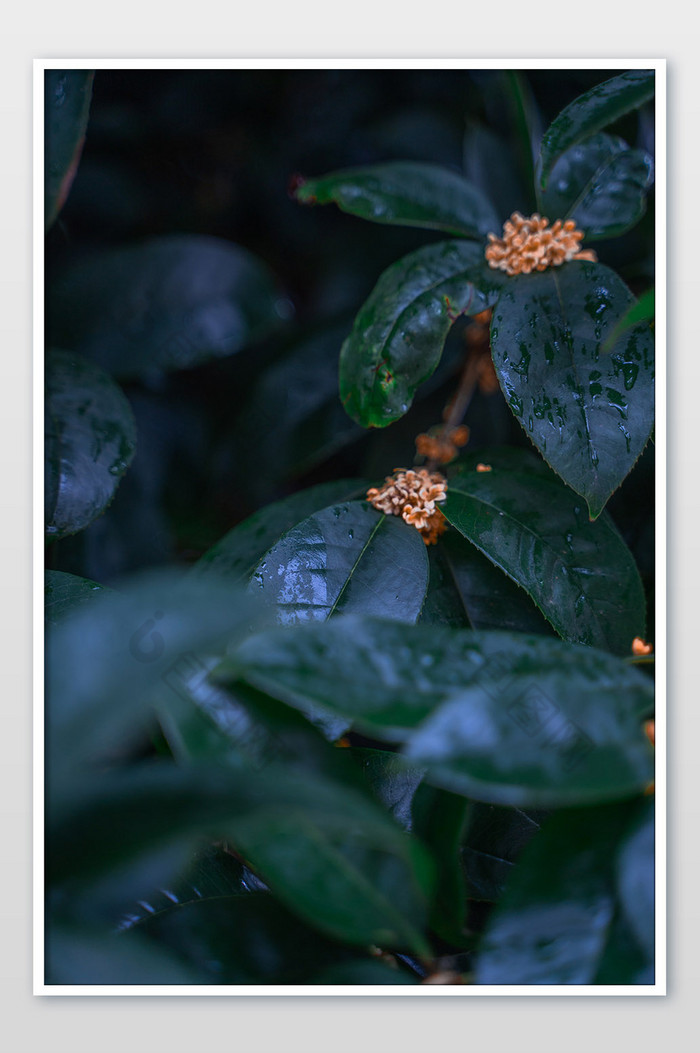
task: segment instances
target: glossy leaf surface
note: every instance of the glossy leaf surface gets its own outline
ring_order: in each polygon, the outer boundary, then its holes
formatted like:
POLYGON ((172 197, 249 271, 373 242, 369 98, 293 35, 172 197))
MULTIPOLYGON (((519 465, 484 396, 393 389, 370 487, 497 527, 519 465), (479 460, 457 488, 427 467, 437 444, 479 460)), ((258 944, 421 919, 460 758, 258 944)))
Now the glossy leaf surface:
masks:
POLYGON ((71 266, 49 289, 49 328, 55 343, 78 350, 119 378, 152 377, 166 371, 191 368, 213 358, 228 356, 272 331, 280 322, 277 306, 279 295, 265 266, 253 254, 223 239, 191 235, 169 235, 124 248, 107 248, 71 266))
POLYGON ((655 75, 653 70, 636 69, 627 71, 596 86, 574 100, 561 111, 547 130, 541 142, 539 165, 539 180, 542 190, 547 186, 554 163, 563 152, 582 140, 606 127, 652 98, 654 94, 655 75))
POLYGON ((112 499, 120 479, 134 456, 136 445, 136 428, 130 405, 121 390, 103 370, 82 357, 63 351, 51 351, 46 361, 45 510, 47 538, 55 540, 83 529, 103 512, 112 499))
POLYGON ((460 174, 450 169, 428 163, 396 161, 363 168, 359 167, 331 173, 317 178, 301 180, 295 190, 295 196, 301 203, 312 204, 336 203, 342 211, 379 223, 422 227, 475 237, 479 237, 496 228, 497 219, 492 206, 484 194, 460 174))
POLYGON ((568 149, 554 165, 548 187, 541 200, 542 209, 550 219, 573 219, 585 235, 584 247, 590 239, 618 236, 634 226, 644 214, 646 206, 646 193, 653 179, 653 163, 651 157, 641 150, 632 149, 620 138, 601 133, 568 149))
POLYGON ((338 480, 308 488, 281 500, 267 505, 236 526, 203 555, 193 569, 196 574, 214 574, 217 578, 242 583, 250 577, 264 553, 291 528, 315 512, 324 508, 334 501, 341 502, 363 496, 371 483, 365 480, 338 480))
POLYGON ((353 501, 330 506, 314 514, 288 532, 265 555, 253 573, 250 590, 282 625, 293 625, 308 621, 323 621, 335 614, 358 613, 410 622, 418 619, 428 583, 428 559, 425 545, 419 532, 398 517, 384 516, 364 501, 353 501))
POLYGON ((648 679, 624 662, 593 649, 539 637, 505 633, 478 633, 427 626, 412 626, 350 616, 327 624, 264 632, 249 638, 214 671, 213 678, 229 684, 241 679, 302 710, 311 705, 330 714, 340 714, 374 737, 403 743, 402 754, 415 765, 427 767, 427 780, 452 791, 485 801, 528 807, 546 807, 619 798, 642 791, 652 778, 653 756, 641 724, 653 707, 653 688, 648 679))
POLYGON ((44 72, 45 179, 44 190, 45 228, 50 228, 64 204, 77 169, 87 126, 95 71, 85 70, 48 70, 44 72))
POLYGON ((540 273, 510 277, 494 309, 491 331, 493 361, 506 399, 526 433, 558 475, 588 502, 591 518, 599 515, 608 499, 626 477, 648 441, 654 418, 654 362, 653 337, 647 325, 638 325, 621 333, 608 356, 601 353, 603 343, 635 300, 616 273, 598 263, 575 262, 540 273))
POLYGON ((622 655, 629 654, 633 638, 645 634, 645 598, 641 579, 631 553, 609 518, 589 522, 582 500, 551 472, 527 471, 531 461, 526 451, 521 458, 512 450, 504 468, 486 450, 462 460, 463 471, 450 482, 442 510, 449 522, 529 595, 562 638, 571 642, 586 644, 622 655), (494 463, 490 472, 476 472, 475 464, 482 456, 494 463))
POLYGON ((350 416, 366 427, 383 427, 403 416, 409 408, 417 387, 433 373, 439 362, 449 329, 460 314, 475 315, 494 302, 496 293, 502 282, 501 275, 485 265, 483 245, 462 241, 448 241, 426 246, 404 257, 385 271, 357 316, 351 333, 342 346, 340 360, 340 393, 342 402, 350 416))
MULTIPOLYGON (((614 921, 619 904, 614 875, 617 860, 626 852, 631 831, 644 804, 634 802, 565 812, 551 818, 525 850, 509 882, 503 899, 489 923, 476 961, 476 982, 480 984, 591 984, 597 982, 596 977, 611 940, 617 937, 614 921)), ((653 860, 646 860, 637 877, 647 887, 653 880, 653 860)), ((647 905, 644 901, 638 905, 642 911, 647 905)))

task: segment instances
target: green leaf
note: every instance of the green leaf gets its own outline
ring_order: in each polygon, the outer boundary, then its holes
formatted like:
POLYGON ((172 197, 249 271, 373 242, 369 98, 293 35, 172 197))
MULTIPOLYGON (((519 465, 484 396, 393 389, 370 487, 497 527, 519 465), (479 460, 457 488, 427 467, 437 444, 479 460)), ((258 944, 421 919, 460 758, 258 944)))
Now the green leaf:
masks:
POLYGON ((428 582, 428 559, 425 544, 419 532, 399 518, 380 514, 365 501, 353 501, 330 506, 312 515, 287 533, 266 553, 253 574, 250 589, 281 625, 293 625, 308 621, 324 621, 337 613, 359 613, 414 623, 420 613, 428 582))
POLYGON ((531 460, 526 451, 520 458, 511 450, 509 467, 499 467, 488 450, 463 458, 460 474, 449 483, 447 499, 440 508, 450 523, 529 595, 561 637, 569 642, 586 644, 622 655, 629 655, 633 638, 646 634, 645 601, 643 585, 631 553, 608 517, 590 523, 584 512, 581 499, 550 472, 528 471, 531 460), (491 472, 475 472, 475 465, 482 457, 491 463, 491 472))
MULTIPOLYGON (((431 582, 421 617, 421 624, 426 620, 426 607, 429 600, 436 604, 440 601, 444 612, 448 615, 455 609, 461 612, 461 619, 452 614, 450 620, 433 618, 433 623, 485 630, 502 630, 553 635, 553 630, 523 589, 518 587, 472 544, 455 531, 448 531, 430 555, 442 569, 442 573, 451 584, 451 591, 447 594, 447 585, 443 583, 441 591, 436 595, 431 592, 433 584, 433 572, 431 567, 431 582)), ((459 480, 454 485, 459 487, 459 480)))
POLYGON ((461 858, 468 898, 496 902, 501 898, 513 873, 520 853, 540 828, 541 819, 548 813, 528 811, 489 804, 472 803, 468 815, 468 824, 461 850, 461 858))
POLYGON ((493 362, 507 400, 531 441, 563 481, 587 500, 591 518, 597 518, 609 498, 630 471, 649 439, 654 417, 654 341, 648 326, 639 325, 625 331, 615 342, 609 357, 601 357, 602 344, 635 300, 616 273, 599 263, 575 262, 540 273, 511 277, 503 288, 494 312, 491 330, 493 362))
POLYGON ((316 975, 308 982, 315 985, 413 985, 421 983, 418 976, 379 960, 368 959, 364 960, 347 961, 329 967, 316 975))
POLYGON ((229 356, 267 335, 280 324, 279 294, 266 267, 247 250, 218 238, 175 234, 152 239, 135 246, 103 249, 69 267, 49 289, 49 325, 53 342, 84 353, 118 378, 152 377, 166 371, 192 368, 210 359, 229 356))
POLYGON ((455 947, 463 944, 466 913, 466 889, 460 856, 460 844, 465 825, 468 805, 463 797, 421 782, 414 795, 411 807, 413 831, 431 850, 437 865, 437 884, 430 917, 431 929, 455 947))
POLYGON ((348 751, 353 761, 358 764, 372 793, 404 829, 411 830, 413 823, 411 808, 415 793, 424 776, 424 769, 407 764, 404 758, 397 754, 386 750, 362 747, 351 747, 348 751))
POLYGON ((105 510, 113 497, 120 479, 134 456, 136 443, 136 426, 130 406, 122 391, 102 369, 81 357, 67 352, 53 350, 48 356, 46 364, 46 402, 45 469, 46 477, 45 515, 47 539, 55 540, 83 529, 105 510))
POLYGON ((52 70, 45 70, 44 101, 45 152, 44 165, 45 182, 44 187, 45 229, 50 228, 64 204, 77 170, 87 127, 94 75, 94 71, 84 70, 52 70))
POLYGON ((546 188, 555 162, 562 153, 582 140, 616 121, 621 117, 644 104, 654 96, 655 74, 653 70, 636 69, 628 71, 597 85, 565 107, 550 126, 542 139, 539 161, 539 183, 542 190, 546 188))
MULTIPOLYGON (((487 925, 475 967, 477 984, 596 984, 598 971, 616 933, 614 924, 618 901, 614 875, 620 857, 625 855, 641 814, 647 810, 647 802, 638 801, 563 812, 551 818, 526 848, 510 879, 505 895, 487 925)), ((653 858, 645 857, 637 875, 645 890, 653 886, 653 858)), ((604 982, 630 983, 626 976, 610 977, 604 982)), ((646 899, 639 906, 642 911, 649 904, 646 899)), ((650 975, 643 982, 653 982, 650 975)))
POLYGON ((200 983, 220 984, 292 984, 315 983, 315 975, 325 968, 342 967, 345 958, 355 965, 354 951, 314 929, 297 917, 268 893, 252 892, 241 896, 222 893, 216 897, 207 897, 170 905, 171 909, 140 919, 137 930, 148 935, 158 945, 164 945, 196 970, 200 983))
POLYGON ((232 583, 243 583, 249 579, 264 553, 288 530, 313 513, 336 501, 342 502, 365 494, 371 484, 367 481, 350 479, 322 483, 291 495, 279 501, 267 505, 236 526, 207 551, 193 568, 195 575, 213 574, 220 580, 226 579, 232 583))
POLYGON ((642 729, 643 718, 653 709, 653 687, 647 677, 623 661, 593 649, 545 638, 497 632, 477 633, 348 616, 325 624, 264 631, 245 640, 211 675, 222 683, 246 682, 303 711, 310 706, 353 721, 360 730, 376 738, 403 744, 402 753, 412 764, 427 768, 427 781, 475 799, 523 807, 553 807, 621 798, 642 791, 653 777, 653 751, 642 729))
POLYGON ((404 257, 385 271, 357 316, 351 333, 342 346, 340 360, 340 393, 342 402, 350 416, 366 427, 385 427, 405 414, 419 385, 433 373, 439 362, 448 332, 458 315, 479 313, 494 302, 496 293, 503 283, 503 277, 485 264, 483 246, 468 242, 448 241, 426 246, 404 257))
POLYGON ((69 893, 81 888, 86 899, 102 878, 116 871, 123 876, 142 859, 175 843, 194 846, 203 839, 227 841, 250 863, 277 899, 316 928, 348 943, 405 948, 424 955, 429 951, 422 933, 432 881, 432 864, 425 851, 366 796, 307 772, 303 777, 281 765, 270 765, 262 772, 199 765, 180 769, 164 761, 73 780, 69 790, 50 796, 48 858, 49 887, 69 893))
POLYGON ((189 985, 211 982, 177 956, 140 934, 134 933, 120 933, 68 922, 47 923, 46 937, 45 981, 46 985, 189 985))
POLYGON ((655 290, 652 288, 643 294, 629 309, 618 322, 603 344, 601 349, 603 353, 609 353, 620 336, 629 329, 640 323, 653 321, 655 316, 655 290))
POLYGON ((497 227, 497 217, 491 204, 484 194, 460 174, 450 169, 429 163, 396 161, 363 168, 359 167, 331 173, 317 178, 300 180, 295 187, 295 197, 303 204, 326 204, 334 201, 342 211, 379 223, 420 227, 479 238, 497 227))
POLYGON ((653 179, 653 161, 644 151, 631 149, 618 137, 600 133, 567 150, 554 165, 549 185, 541 200, 541 209, 552 219, 574 219, 578 228, 583 230, 587 241, 597 238, 618 236, 628 230, 640 220, 646 210, 646 193, 653 179))
POLYGON ((47 632, 46 649, 47 681, 47 738, 52 779, 112 752, 139 737, 153 721, 153 702, 166 691, 185 695, 191 676, 205 668, 205 657, 224 655, 227 643, 238 633, 246 633, 255 603, 250 596, 224 582, 196 581, 177 570, 146 573, 122 585, 119 592, 105 590, 47 632))
POLYGON ((105 587, 93 581, 65 572, 47 570, 45 574, 45 617, 47 625, 55 625, 93 599, 95 595, 104 591, 105 587))

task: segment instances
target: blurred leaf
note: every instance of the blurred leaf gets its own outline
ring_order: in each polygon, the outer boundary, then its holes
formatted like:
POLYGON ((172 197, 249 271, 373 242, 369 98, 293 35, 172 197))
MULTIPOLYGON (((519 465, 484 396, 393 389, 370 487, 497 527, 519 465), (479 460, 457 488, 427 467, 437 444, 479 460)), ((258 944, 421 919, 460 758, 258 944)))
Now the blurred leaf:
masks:
POLYGON ((379 223, 421 227, 479 238, 497 227, 497 218, 487 197, 460 174, 448 168, 421 162, 395 161, 368 167, 359 167, 331 173, 317 178, 299 180, 295 188, 296 199, 305 204, 326 204, 334 201, 342 211, 379 223))
POLYGON ((428 953, 422 932, 432 875, 431 862, 425 851, 364 795, 307 772, 302 775, 281 765, 268 765, 264 771, 225 769, 210 765, 178 768, 166 761, 71 780, 60 795, 53 794, 49 801, 47 858, 50 888, 74 891, 82 887, 86 897, 100 876, 137 864, 140 858, 174 843, 194 845, 203 838, 229 841, 268 885, 275 897, 316 928, 355 945, 372 943, 428 953))
POLYGON ((100 592, 91 603, 47 632, 46 658, 47 676, 47 742, 49 749, 49 777, 53 779, 84 762, 119 749, 139 735, 151 721, 156 693, 166 688, 177 691, 187 670, 200 654, 222 654, 233 635, 246 631, 254 604, 252 598, 224 583, 194 581, 178 571, 147 573, 121 585, 119 592, 100 592))
POLYGON ((504 286, 494 312, 491 330, 493 360, 499 380, 512 410, 533 443, 559 476, 587 501, 592 520, 599 515, 608 499, 628 474, 648 441, 654 417, 654 339, 648 327, 640 325, 626 331, 616 342, 610 356, 601 359, 601 347, 612 329, 635 301, 617 274, 598 263, 576 262, 540 273, 511 277, 504 286))
POLYGON ((201 981, 212 984, 290 984, 313 983, 316 972, 351 958, 353 951, 307 925, 268 893, 255 892, 244 896, 225 895, 189 902, 170 911, 144 918, 138 928, 159 945, 164 945, 196 969, 201 981))
POLYGON ((328 967, 307 982, 318 985, 407 985, 420 983, 418 976, 379 960, 368 959, 364 960, 359 959, 347 961, 328 967))
POLYGON ((516 166, 513 148, 509 140, 486 125, 467 123, 463 146, 465 174, 478 188, 494 202, 498 216, 509 216, 515 208, 524 214, 528 212, 532 190, 525 187, 516 166))
POLYGON ((645 635, 645 598, 642 584, 633 556, 607 516, 592 523, 584 514, 579 497, 551 473, 527 472, 531 461, 526 451, 519 459, 512 450, 510 467, 491 466, 490 472, 476 472, 476 462, 483 457, 490 461, 489 450, 463 458, 459 475, 449 483, 448 496, 441 508, 448 521, 528 594, 563 639, 576 643, 582 643, 628 656, 633 638, 645 635))
POLYGON ((120 921, 118 927, 120 931, 141 927, 144 923, 169 913, 178 912, 190 904, 239 897, 250 897, 253 893, 265 890, 265 886, 239 859, 219 845, 209 845, 197 851, 185 873, 172 882, 172 888, 154 889, 148 900, 136 903, 120 921))
POLYGON ((263 499, 282 481, 302 475, 366 434, 344 411, 338 396, 338 354, 350 324, 346 319, 299 339, 276 360, 259 374, 254 382, 242 414, 235 422, 235 441, 243 461, 247 459, 261 467, 260 478, 253 475, 250 485, 255 496, 261 491, 263 499))
POLYGON ((485 264, 482 245, 464 241, 435 243, 417 250, 390 266, 381 276, 369 297, 358 313, 351 333, 342 346, 340 361, 340 393, 342 402, 350 416, 366 427, 385 427, 405 414, 419 385, 433 373, 440 360, 445 339, 454 321, 461 314, 477 314, 493 303, 503 277, 485 264))
POLYGON ((291 495, 279 501, 267 505, 236 526, 207 551, 193 568, 195 574, 213 574, 220 579, 225 578, 231 582, 243 583, 249 579, 264 553, 288 530, 313 513, 327 506, 334 501, 346 501, 363 495, 371 484, 367 481, 350 479, 322 483, 291 495))
POLYGON ((107 374, 87 360, 67 352, 54 350, 48 355, 46 365, 46 413, 45 460, 46 482, 45 510, 47 538, 57 539, 81 530, 103 512, 112 499, 119 481, 133 458, 136 444, 136 430, 132 411, 123 393, 107 374))
POLYGON ((522 850, 540 828, 541 818, 548 813, 528 811, 489 804, 474 803, 470 806, 467 828, 461 849, 461 859, 468 898, 495 902, 501 898, 522 850))
POLYGON ((45 226, 47 230, 51 227, 66 200, 78 166, 87 127, 94 76, 94 70, 67 70, 47 69, 44 73, 44 150, 44 192, 45 226))
POLYGON ((609 353, 620 336, 629 329, 642 322, 650 322, 654 320, 655 314, 655 290, 652 288, 643 294, 629 309, 618 322, 603 344, 601 349, 603 353, 609 353))
POLYGON ((431 928, 442 938, 455 946, 463 944, 466 912, 466 890, 460 855, 460 845, 467 815, 468 804, 463 797, 421 782, 414 795, 411 806, 413 831, 431 850, 437 865, 437 881, 430 919, 431 928))
POLYGON ((281 322, 280 295, 270 274, 262 262, 246 250, 220 238, 171 234, 133 246, 103 249, 69 267, 48 289, 48 323, 53 342, 84 353, 118 378, 153 377, 164 371, 192 368, 208 360, 231 355, 273 331, 281 322))
POLYGON ((374 796, 379 800, 403 828, 410 831, 413 825, 412 814, 412 801, 425 773, 424 769, 407 764, 404 758, 397 754, 386 750, 362 747, 353 747, 348 752, 361 769, 363 775, 374 796))
POLYGON ((410 622, 418 619, 428 583, 428 559, 425 544, 419 532, 399 518, 380 514, 365 501, 352 501, 330 506, 314 514, 290 530, 263 557, 253 575, 250 589, 280 624, 292 625, 307 621, 324 621, 335 614, 360 613, 410 622))
POLYGON ((560 112, 543 137, 540 150, 539 167, 539 182, 542 189, 546 188, 555 162, 562 153, 583 139, 599 131, 654 97, 655 75, 653 70, 633 69, 599 84, 574 100, 560 112))
POLYGON ((553 807, 621 798, 643 791, 653 776, 653 752, 641 725, 653 707, 653 687, 649 679, 628 664, 594 649, 543 638, 498 632, 478 633, 349 616, 325 624, 271 630, 249 637, 211 675, 223 684, 243 680, 303 711, 311 705, 332 715, 342 715, 372 737, 403 744, 402 753, 410 763, 427 768, 426 780, 445 789, 481 800, 523 807, 553 807))
POLYGON ((107 932, 71 922, 48 923, 46 934, 45 984, 53 985, 187 985, 211 982, 179 957, 137 933, 107 932))
POLYGON ((87 579, 64 572, 47 570, 45 574, 45 616, 47 625, 56 625, 72 613, 93 599, 95 595, 103 591, 105 587, 87 579))
POLYGON ((618 137, 600 133, 567 150, 554 165, 548 188, 542 197, 541 208, 551 219, 573 219, 579 229, 583 230, 587 241, 597 238, 618 236, 634 226, 644 214, 646 207, 646 193, 653 179, 653 162, 650 156, 641 150, 630 149, 626 143, 618 137))
MULTIPOLYGON (((613 924, 616 907, 615 867, 620 855, 625 853, 631 833, 646 802, 637 801, 562 812, 551 818, 526 848, 510 880, 505 895, 487 925, 476 963, 477 984, 592 984, 615 929, 613 924)), ((638 877, 646 885, 653 877, 653 867, 646 862, 638 877)), ((627 982, 621 978, 607 982, 627 982)))

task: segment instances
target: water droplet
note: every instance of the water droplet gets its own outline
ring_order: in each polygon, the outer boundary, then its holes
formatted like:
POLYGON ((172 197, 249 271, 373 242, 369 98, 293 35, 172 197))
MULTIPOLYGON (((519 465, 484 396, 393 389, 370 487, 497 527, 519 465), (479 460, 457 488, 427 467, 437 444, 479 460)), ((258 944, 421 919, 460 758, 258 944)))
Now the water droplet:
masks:
POLYGON ((350 529, 348 532, 348 536, 351 541, 354 537, 354 533, 353 529, 350 529))

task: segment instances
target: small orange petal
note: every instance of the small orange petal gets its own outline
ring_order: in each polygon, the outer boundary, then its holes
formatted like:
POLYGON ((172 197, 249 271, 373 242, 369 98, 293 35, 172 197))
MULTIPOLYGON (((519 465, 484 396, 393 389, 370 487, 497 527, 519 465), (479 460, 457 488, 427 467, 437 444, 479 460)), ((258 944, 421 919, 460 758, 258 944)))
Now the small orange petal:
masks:
POLYGON ((653 650, 653 645, 645 642, 641 637, 635 637, 631 646, 632 653, 639 656, 651 654, 653 650))
POLYGON ((488 472, 492 471, 492 466, 479 462, 476 466, 476 472, 488 472))

